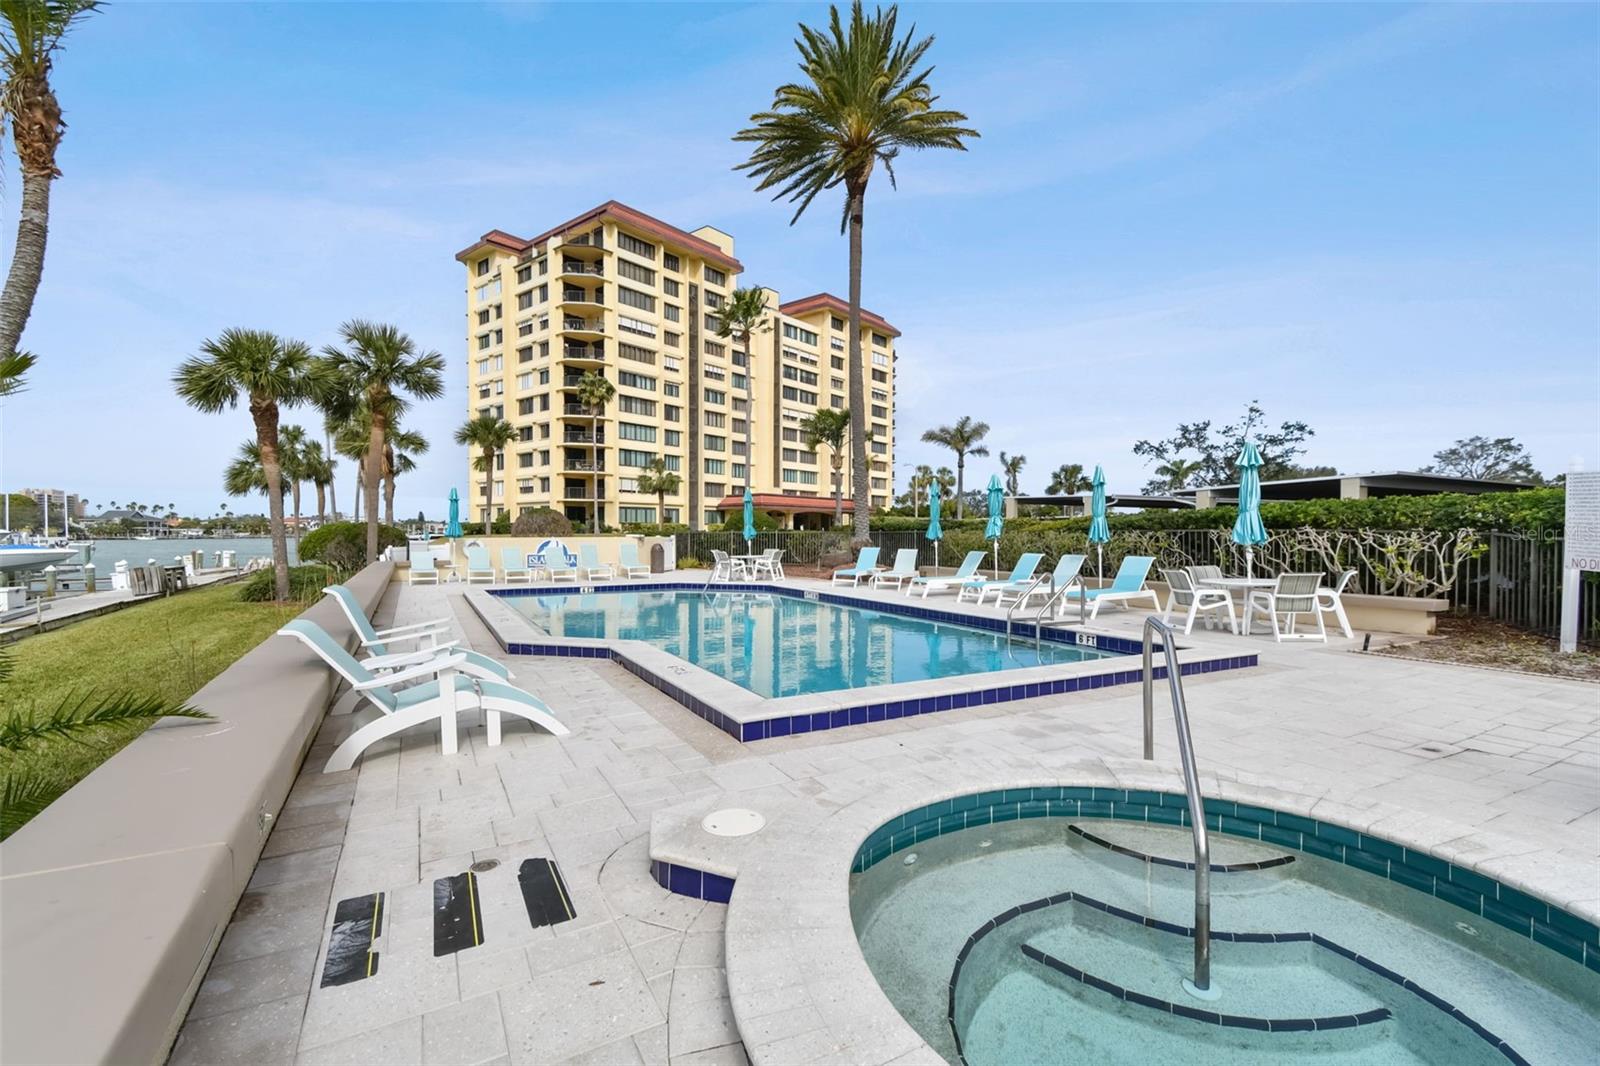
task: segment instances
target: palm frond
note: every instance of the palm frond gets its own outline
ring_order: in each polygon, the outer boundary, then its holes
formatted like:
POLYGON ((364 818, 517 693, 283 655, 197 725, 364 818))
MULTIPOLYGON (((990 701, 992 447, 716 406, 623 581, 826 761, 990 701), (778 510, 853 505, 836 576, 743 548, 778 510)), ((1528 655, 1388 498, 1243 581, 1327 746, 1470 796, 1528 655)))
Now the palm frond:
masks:
POLYGON ((7 766, 0 784, 0 840, 8 837, 47 807, 61 792, 59 782, 33 768, 7 766))
POLYGON ((81 742, 82 734, 98 727, 123 723, 150 722, 165 717, 208 719, 214 717, 203 711, 164 698, 126 694, 97 696, 91 692, 67 697, 63 703, 43 715, 12 714, 0 722, 0 751, 16 752, 39 740, 51 737, 81 742))
POLYGON ((15 395, 24 389, 24 376, 37 363, 37 356, 25 351, 14 351, 0 357, 0 397, 15 395))

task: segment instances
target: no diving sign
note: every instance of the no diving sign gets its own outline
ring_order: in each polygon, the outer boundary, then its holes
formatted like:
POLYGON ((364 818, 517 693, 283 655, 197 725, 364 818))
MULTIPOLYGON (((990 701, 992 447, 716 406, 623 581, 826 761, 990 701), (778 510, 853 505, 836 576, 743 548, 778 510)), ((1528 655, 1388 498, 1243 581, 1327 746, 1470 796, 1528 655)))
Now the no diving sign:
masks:
POLYGON ((1570 472, 1566 479, 1564 546, 1561 623, 1561 650, 1569 652, 1576 650, 1581 575, 1583 571, 1600 571, 1600 471, 1570 472))

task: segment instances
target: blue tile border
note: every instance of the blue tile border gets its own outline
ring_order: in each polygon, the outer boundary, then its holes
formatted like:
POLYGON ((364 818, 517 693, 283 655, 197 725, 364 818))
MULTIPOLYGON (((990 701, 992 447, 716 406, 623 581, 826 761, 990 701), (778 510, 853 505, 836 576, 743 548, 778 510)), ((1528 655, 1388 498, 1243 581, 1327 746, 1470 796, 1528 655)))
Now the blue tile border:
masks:
MULTIPOLYGON (((1209 830, 1261 841, 1348 865, 1432 896, 1495 923, 1600 974, 1600 926, 1472 870, 1380 838, 1313 819, 1233 801, 1204 800, 1205 820, 1209 830)), ((850 872, 861 873, 894 853, 935 836, 1002 821, 1042 817, 1105 818, 1177 826, 1190 825, 1186 796, 1162 792, 1081 786, 1045 786, 991 791, 939 801, 907 812, 881 825, 858 847, 850 872)))
POLYGON ((673 893, 707 901, 726 904, 730 901, 735 881, 731 878, 682 865, 656 860, 651 860, 651 876, 661 887, 673 893))
MULTIPOLYGON (((864 703, 848 707, 741 722, 657 674, 620 655, 608 646, 583 646, 558 643, 507 642, 506 652, 515 655, 610 659, 738 741, 751 742, 945 711, 1142 682, 1142 668, 1105 673, 1012 684, 969 692, 864 703)), ((485 590, 500 598, 554 595, 564 596, 651 591, 726 591, 771 594, 810 599, 990 631, 1005 632, 1004 620, 970 616, 954 612, 866 601, 819 591, 764 585, 710 585, 664 582, 641 585, 564 586, 553 588, 512 588, 485 590)), ((1050 643, 1083 644, 1118 655, 1142 654, 1142 642, 1119 637, 1045 627, 1042 638, 1050 643)), ((1259 666, 1259 655, 1252 653, 1180 664, 1182 676, 1259 666)), ((1033 639, 1035 627, 1030 623, 1016 623, 1011 631, 1018 637, 1033 639)), ((1155 680, 1166 679, 1166 666, 1154 666, 1155 680)))

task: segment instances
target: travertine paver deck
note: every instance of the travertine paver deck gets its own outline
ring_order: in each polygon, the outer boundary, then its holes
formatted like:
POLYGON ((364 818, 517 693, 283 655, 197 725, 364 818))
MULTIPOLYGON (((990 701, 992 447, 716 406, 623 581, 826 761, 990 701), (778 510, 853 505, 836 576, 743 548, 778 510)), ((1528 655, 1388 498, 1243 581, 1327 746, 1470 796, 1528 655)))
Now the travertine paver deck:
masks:
MULTIPOLYGON (((648 876, 648 825, 655 810, 728 792, 747 805, 856 789, 893 772, 1048 753, 1055 758, 1137 757, 1140 743, 1138 687, 1075 694, 740 745, 610 662, 519 658, 511 666, 573 729, 561 740, 512 724, 499 749, 485 747, 480 727, 464 732, 461 754, 447 761, 428 732, 373 748, 352 772, 322 776, 319 766, 345 726, 334 719, 314 748, 208 974, 174 1052, 174 1062, 474 1062, 712 1063, 744 1061, 722 968, 723 907, 672 896, 648 876), (316 988, 334 900, 380 890, 390 895, 379 977, 335 988, 316 988), (487 858, 501 863, 482 877, 485 944, 438 960, 432 956, 431 882, 487 858), (568 879, 579 918, 555 927, 530 930, 514 882, 518 861, 552 855, 568 879)), ((1356 655, 1347 641, 1326 648, 1199 633, 1191 639, 1259 650, 1263 666, 1188 682, 1200 763, 1205 769, 1244 774, 1363 807, 1378 803, 1478 826, 1525 841, 1529 868, 1595 869, 1600 852, 1600 691, 1591 685, 1356 655)), ((396 624, 450 614, 473 647, 498 652, 454 588, 397 588, 389 599, 396 624)), ((796 1035, 795 1050, 828 1057, 812 1016, 776 1005, 760 1026, 764 1043, 796 1035)), ((1104 628, 1132 634, 1138 616, 1103 618, 1104 628)), ((1162 722, 1157 761, 1172 763, 1169 724, 1162 722)))

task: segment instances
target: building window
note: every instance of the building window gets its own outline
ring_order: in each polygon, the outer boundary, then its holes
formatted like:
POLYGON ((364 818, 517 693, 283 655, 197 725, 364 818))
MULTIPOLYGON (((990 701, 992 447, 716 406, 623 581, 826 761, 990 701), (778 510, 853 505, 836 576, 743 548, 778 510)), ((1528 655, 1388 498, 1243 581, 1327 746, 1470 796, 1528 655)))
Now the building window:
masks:
POLYGON ((784 323, 783 328, 783 337, 794 340, 813 346, 817 345, 819 337, 817 333, 791 323, 784 323))
POLYGON ((703 276, 706 283, 721 286, 725 286, 727 282, 727 276, 724 272, 706 265, 703 269, 703 276))
POLYGON ((663 316, 666 320, 676 322, 681 321, 681 308, 675 305, 669 304, 663 304, 662 311, 663 316))
POLYGON ((628 316, 618 315, 618 328, 628 332, 654 338, 657 334, 656 328, 653 324, 628 316))
POLYGON ((680 286, 678 282, 669 278, 662 278, 662 288, 665 295, 675 297, 680 294, 680 286))
POLYGON ((874 332, 871 337, 873 345, 882 347, 888 345, 888 339, 886 335, 880 333, 874 332))
POLYGON ((681 265, 679 257, 675 253, 663 252, 663 266, 665 270, 677 271, 681 270, 681 265))
MULTIPOLYGON (((663 344, 669 347, 677 348, 681 347, 682 338, 680 333, 669 331, 663 331, 662 336, 663 344)), ((651 329, 651 336, 655 335, 653 326, 651 329)))
POLYGON ((721 459, 711 459, 709 458, 704 460, 704 472, 709 475, 723 476, 726 472, 726 461, 721 459))
POLYGON ((629 234, 618 231, 617 242, 619 248, 652 261, 655 259, 656 249, 654 245, 639 239, 629 234))
POLYGON ((526 284, 532 281, 532 266, 525 264, 517 269, 515 277, 517 284, 526 284))
POLYGON ((653 452, 631 449, 618 449, 618 464, 623 467, 644 468, 649 466, 654 458, 653 452))
POLYGON ((889 357, 886 353, 876 352, 871 352, 871 359, 872 363, 877 366, 887 367, 890 361, 889 357))
POLYGON ((726 357, 726 347, 721 343, 711 340, 706 340, 704 346, 706 355, 720 359, 726 357))
POLYGON ((887 383, 887 372, 875 369, 871 371, 871 377, 874 382, 883 383, 887 383))
POLYGON ((486 349, 490 346, 491 340, 490 334, 486 333, 478 336, 477 341, 478 350, 486 349))
POLYGON ((655 427, 647 425, 622 422, 618 421, 617 426, 617 435, 619 439, 633 441, 654 443, 657 439, 655 427))
POLYGON ((666 447, 681 447, 681 431, 675 430, 665 430, 663 433, 663 442, 666 447))
POLYGON ((711 404, 726 405, 726 393, 722 390, 708 388, 704 389, 704 401, 711 404))
POLYGON ((727 416, 723 413, 712 411, 707 411, 703 413, 705 427, 711 428, 726 428, 727 416))
POLYGON ((714 511, 703 511, 703 523, 708 526, 720 523, 722 520, 720 512, 714 511))
MULTIPOLYGON (((662 389, 663 395, 667 397, 681 397, 681 385, 676 382, 665 382, 662 389)), ((668 369, 676 369, 676 367, 672 367, 668 369)))
POLYGON ((720 381, 725 380, 727 376, 726 372, 722 367, 711 364, 706 364, 703 368, 703 376, 710 379, 720 381))
POLYGON ((625 259, 617 259, 617 271, 620 277, 650 285, 655 285, 655 270, 625 259))
POLYGON ((704 302, 706 306, 714 310, 720 310, 725 302, 723 297, 719 294, 707 290, 704 294, 704 302))
POLYGON ((663 404, 663 417, 666 422, 680 422, 682 419, 682 407, 678 405, 668 404, 663 404))
POLYGON ((518 294, 517 299, 517 310, 523 310, 531 309, 533 302, 533 293, 530 291, 518 294))
MULTIPOLYGON (((654 524, 656 511, 654 507, 622 506, 619 509, 619 521, 624 524, 654 524)), ((632 491, 637 491, 636 481, 632 491)))
POLYGON ((818 382, 818 375, 814 372, 783 364, 782 369, 782 375, 785 380, 798 381, 803 384, 815 386, 818 382))
POLYGON ((486 258, 481 258, 476 265, 476 271, 478 276, 484 276, 488 274, 490 270, 490 259, 486 258))
POLYGON ((655 296, 622 286, 618 286, 618 303, 649 312, 655 311, 655 296))
POLYGON ((703 489, 703 494, 706 498, 717 499, 721 499, 725 494, 725 484, 718 482, 705 482, 703 489))
POLYGON ((887 417, 887 409, 883 406, 874 404, 871 408, 872 417, 882 419, 887 417))
POLYGON ((706 451, 726 452, 726 438, 719 435, 706 434, 703 438, 703 446, 706 451))
POLYGON ((782 395, 783 399, 816 407, 817 401, 817 393, 810 390, 801 389, 790 386, 782 386, 782 395))
POLYGON ((675 455, 666 455, 662 457, 666 469, 673 472, 681 472, 682 466, 682 457, 675 455))
POLYGON ((619 369, 617 377, 619 385, 655 392, 657 379, 653 377, 619 369))
POLYGON ((847 329, 847 321, 834 315, 830 320, 831 327, 838 332, 847 329))
POLYGON ((654 365, 657 356, 651 350, 619 341, 617 348, 619 357, 637 362, 654 365))

